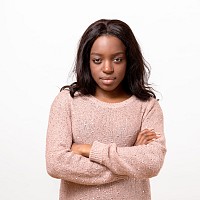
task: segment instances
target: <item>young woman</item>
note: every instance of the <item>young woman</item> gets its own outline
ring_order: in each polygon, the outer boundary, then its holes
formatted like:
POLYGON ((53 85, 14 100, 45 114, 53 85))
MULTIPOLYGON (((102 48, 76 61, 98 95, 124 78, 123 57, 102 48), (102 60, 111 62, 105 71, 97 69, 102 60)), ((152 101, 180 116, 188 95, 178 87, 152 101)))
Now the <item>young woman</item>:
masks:
POLYGON ((55 99, 51 107, 47 134, 46 155, 47 170, 50 175, 55 178, 61 179, 60 194, 60 200, 89 200, 93 199, 106 200, 110 199, 117 200, 151 200, 149 178, 156 176, 159 172, 163 164, 166 151, 163 129, 163 114, 155 95, 147 80, 149 70, 145 63, 139 46, 129 26, 125 23, 119 20, 107 20, 103 19, 95 22, 88 27, 84 33, 80 41, 74 70, 76 75, 77 81, 71 85, 63 87, 55 99))

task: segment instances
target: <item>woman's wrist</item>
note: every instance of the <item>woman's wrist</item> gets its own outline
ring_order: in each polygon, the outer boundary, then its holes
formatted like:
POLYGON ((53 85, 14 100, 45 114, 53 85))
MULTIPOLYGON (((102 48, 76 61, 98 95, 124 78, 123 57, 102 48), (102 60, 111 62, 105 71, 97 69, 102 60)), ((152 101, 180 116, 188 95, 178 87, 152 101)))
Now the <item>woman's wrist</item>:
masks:
POLYGON ((79 144, 73 143, 71 150, 76 154, 77 154, 81 155, 85 157, 89 157, 90 152, 92 145, 88 144, 79 144))
POLYGON ((82 149, 82 156, 89 157, 89 156, 91 149, 91 145, 89 144, 83 144, 82 147, 81 151, 82 149))

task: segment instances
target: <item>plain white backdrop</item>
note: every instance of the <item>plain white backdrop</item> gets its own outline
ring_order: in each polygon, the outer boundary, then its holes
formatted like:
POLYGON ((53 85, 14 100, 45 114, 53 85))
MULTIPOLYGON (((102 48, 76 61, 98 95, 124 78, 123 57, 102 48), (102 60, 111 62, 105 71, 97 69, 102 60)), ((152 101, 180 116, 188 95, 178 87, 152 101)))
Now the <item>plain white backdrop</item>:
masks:
POLYGON ((61 0, 36 0, 32 1, 22 0, 0 0, 0 139, 0 200, 57 200, 59 191, 59 180, 54 179, 47 175, 45 165, 45 141, 50 105, 62 86, 71 83, 72 78, 68 78, 73 66, 78 42, 84 30, 93 22, 101 18, 120 19, 126 22, 132 29, 140 45, 145 58, 150 64, 152 69, 150 81, 159 92, 158 96, 165 116, 165 131, 168 150, 163 168, 158 176, 151 179, 152 195, 152 200, 200 200, 200 189, 200 139, 199 122, 200 118, 199 93, 200 80, 199 76, 200 60, 200 30, 199 26, 200 12, 200 0, 170 0, 166 1, 152 0, 131 1, 107 0, 95 1, 89 0, 81 1, 75 0, 71 1, 61 0))

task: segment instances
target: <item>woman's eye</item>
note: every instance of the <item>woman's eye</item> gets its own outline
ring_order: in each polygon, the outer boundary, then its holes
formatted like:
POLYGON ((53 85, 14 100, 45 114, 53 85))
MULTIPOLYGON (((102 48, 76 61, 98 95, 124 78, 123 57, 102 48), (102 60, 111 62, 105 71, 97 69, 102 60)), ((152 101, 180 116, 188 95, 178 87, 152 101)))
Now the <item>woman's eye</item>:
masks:
POLYGON ((96 64, 100 64, 101 63, 101 59, 99 58, 95 58, 97 59, 93 59, 93 62, 96 64))
POLYGON ((115 57, 114 62, 118 63, 122 61, 122 58, 116 58, 115 57))

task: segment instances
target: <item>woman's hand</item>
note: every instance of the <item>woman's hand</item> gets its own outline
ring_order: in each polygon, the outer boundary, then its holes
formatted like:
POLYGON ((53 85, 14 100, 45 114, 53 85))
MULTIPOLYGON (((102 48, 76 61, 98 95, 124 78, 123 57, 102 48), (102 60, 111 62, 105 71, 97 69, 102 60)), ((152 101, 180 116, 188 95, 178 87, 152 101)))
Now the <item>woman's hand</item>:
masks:
POLYGON ((81 155, 85 157, 89 157, 90 152, 91 148, 92 145, 88 144, 79 144, 73 143, 71 149, 71 151, 75 153, 76 154, 77 154, 81 155))
MULTIPOLYGON (((156 139, 157 139, 161 136, 160 135, 155 133, 153 129, 144 129, 144 130, 138 133, 137 139, 134 145, 135 146, 141 145, 148 144, 156 139)), ((71 149, 71 151, 75 153, 76 154, 77 154, 81 155, 85 157, 89 157, 90 152, 92 145, 88 144, 81 144, 73 143, 71 149)))
POLYGON ((138 133, 137 139, 134 145, 135 146, 142 145, 146 144, 144 145, 148 144, 156 139, 158 139, 160 136, 160 134, 156 134, 153 129, 144 129, 143 131, 139 132, 139 135, 138 133))

